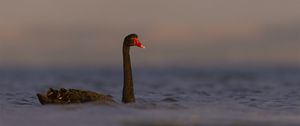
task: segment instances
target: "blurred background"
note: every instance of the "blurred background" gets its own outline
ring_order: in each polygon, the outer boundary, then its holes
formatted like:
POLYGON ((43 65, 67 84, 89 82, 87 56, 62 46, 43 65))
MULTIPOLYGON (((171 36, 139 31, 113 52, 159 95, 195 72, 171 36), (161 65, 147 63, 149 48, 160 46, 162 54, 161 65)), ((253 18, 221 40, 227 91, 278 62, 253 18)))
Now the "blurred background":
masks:
POLYGON ((122 43, 125 36, 130 33, 138 33, 146 49, 133 49, 131 53, 134 66, 144 67, 189 66, 245 66, 300 66, 300 1, 294 0, 228 0, 224 1, 218 0, 153 0, 149 1, 133 0, 128 1, 118 0, 30 0, 23 1, 16 0, 1 0, 0 5, 0 67, 40 67, 44 68, 61 67, 122 67, 122 43))

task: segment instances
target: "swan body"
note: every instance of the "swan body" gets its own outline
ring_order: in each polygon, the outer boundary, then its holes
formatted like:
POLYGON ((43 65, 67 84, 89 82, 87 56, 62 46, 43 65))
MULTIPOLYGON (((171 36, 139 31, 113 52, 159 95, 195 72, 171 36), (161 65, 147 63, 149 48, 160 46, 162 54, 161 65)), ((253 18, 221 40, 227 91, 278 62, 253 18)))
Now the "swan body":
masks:
POLYGON ((57 90, 50 88, 49 89, 45 95, 39 94, 37 94, 37 96, 41 104, 45 105, 46 104, 67 104, 78 103, 95 102, 103 104, 107 104, 114 103, 116 102, 112 99, 112 96, 85 90, 73 89, 68 89, 62 88, 58 90, 57 90))
MULTIPOLYGON (((112 99, 112 96, 85 90, 77 89, 66 89, 62 88, 58 90, 57 90, 50 88, 49 89, 46 94, 37 94, 38 99, 39 101, 42 105, 49 104, 71 104, 78 103, 95 102, 103 104, 107 104, 114 103, 116 102, 112 99)), ((145 48, 138 39, 138 36, 135 34, 130 34, 125 37, 123 45, 123 66, 124 78, 123 91, 122 102, 125 103, 134 103, 135 101, 132 74, 130 56, 129 52, 130 50, 130 46, 136 46, 141 48, 145 48)))

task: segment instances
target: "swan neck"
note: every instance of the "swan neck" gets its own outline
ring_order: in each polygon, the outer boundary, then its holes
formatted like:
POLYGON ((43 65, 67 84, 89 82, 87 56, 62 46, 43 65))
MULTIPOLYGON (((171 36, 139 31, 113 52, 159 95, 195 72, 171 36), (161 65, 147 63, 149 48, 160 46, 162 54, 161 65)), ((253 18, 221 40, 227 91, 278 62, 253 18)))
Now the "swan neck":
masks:
POLYGON ((134 89, 133 85, 132 72, 131 66, 130 53, 130 46, 126 45, 126 43, 124 40, 123 49, 123 66, 124 78, 123 91, 122 102, 125 103, 131 103, 135 102, 134 89))

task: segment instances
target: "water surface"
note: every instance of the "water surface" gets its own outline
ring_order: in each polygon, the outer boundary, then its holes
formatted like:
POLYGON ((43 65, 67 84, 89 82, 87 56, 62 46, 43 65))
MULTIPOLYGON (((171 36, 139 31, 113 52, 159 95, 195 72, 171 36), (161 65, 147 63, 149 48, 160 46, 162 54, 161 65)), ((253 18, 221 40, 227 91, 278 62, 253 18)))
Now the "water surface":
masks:
POLYGON ((75 70, 67 69, 45 70, 28 70, 2 69, 0 73, 0 126, 16 126, 20 125, 27 126, 44 125, 42 126, 64 125, 83 126, 81 125, 126 126, 163 126, 167 125, 176 126, 227 125, 300 125, 300 69, 292 68, 228 68, 209 68, 205 69, 201 68, 174 68, 165 69, 149 68, 135 69, 134 74, 135 90, 137 103, 124 105, 120 104, 109 106, 105 106, 91 103, 91 104, 66 105, 58 106, 49 105, 45 106, 40 105, 36 97, 36 93, 46 92, 47 88, 61 88, 59 87, 87 89, 112 95, 116 101, 121 101, 122 81, 122 71, 114 69, 79 69, 75 70))

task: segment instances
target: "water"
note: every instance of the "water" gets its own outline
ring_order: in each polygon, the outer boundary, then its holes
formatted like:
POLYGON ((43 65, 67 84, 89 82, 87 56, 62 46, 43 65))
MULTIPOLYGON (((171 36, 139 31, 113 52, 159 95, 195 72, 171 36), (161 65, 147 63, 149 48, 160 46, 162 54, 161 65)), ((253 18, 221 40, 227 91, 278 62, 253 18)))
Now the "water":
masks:
POLYGON ((0 126, 34 126, 36 125, 49 126, 57 125, 80 126, 84 125, 93 126, 173 126, 232 125, 237 126, 244 125, 300 125, 300 69, 290 68, 272 68, 240 69, 236 68, 208 69, 176 68, 160 69, 146 68, 134 70, 135 91, 138 103, 125 105, 121 104, 110 106, 106 106, 94 104, 62 105, 63 106, 51 105, 43 106, 39 104, 35 94, 45 92, 49 87, 58 88, 62 87, 86 89, 112 95, 116 101, 121 101, 122 82, 122 71, 115 69, 108 69, 90 69, 72 70, 68 69, 46 70, 24 70, 2 69, 0 73, 0 126))

